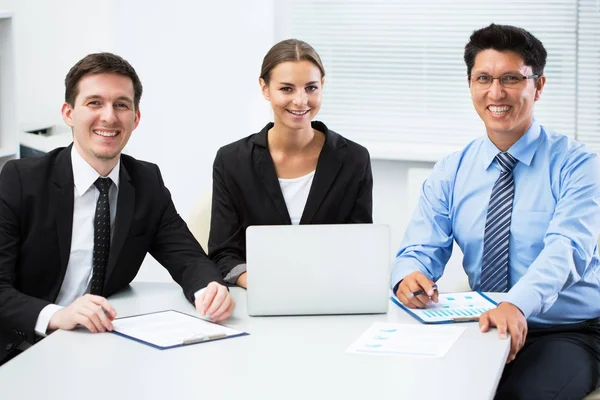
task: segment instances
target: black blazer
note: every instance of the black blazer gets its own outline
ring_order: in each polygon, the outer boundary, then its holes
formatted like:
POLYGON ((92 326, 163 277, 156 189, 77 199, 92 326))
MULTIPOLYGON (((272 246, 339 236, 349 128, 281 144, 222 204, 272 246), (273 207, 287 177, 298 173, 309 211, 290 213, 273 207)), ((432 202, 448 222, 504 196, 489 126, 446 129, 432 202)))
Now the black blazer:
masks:
MULTIPOLYGON (((210 258, 215 261, 225 277, 235 266, 246 262, 245 229, 252 225, 290 225, 291 221, 279 183, 267 143, 268 130, 274 126, 270 122, 260 132, 225 146, 218 150, 213 167, 213 185, 211 226, 208 246, 210 258)), ((312 127, 324 133, 326 138, 320 154, 312 184, 300 224, 372 223, 372 176, 369 153, 365 148, 328 129, 322 122, 313 121, 312 127)))
MULTIPOLYGON (((55 301, 64 278, 70 255, 74 201, 74 185, 71 158, 71 147, 55 150, 41 157, 9 161, 0 172, 0 362, 22 339, 34 343, 36 338, 34 330, 39 313, 47 305, 55 301)), ((181 285, 188 300, 193 301, 194 293, 212 281, 224 284, 220 273, 190 232, 185 223, 177 213, 168 190, 164 185, 158 166, 122 154, 115 224, 103 291, 105 297, 125 287, 133 280, 148 252, 167 268, 174 280, 181 285)))

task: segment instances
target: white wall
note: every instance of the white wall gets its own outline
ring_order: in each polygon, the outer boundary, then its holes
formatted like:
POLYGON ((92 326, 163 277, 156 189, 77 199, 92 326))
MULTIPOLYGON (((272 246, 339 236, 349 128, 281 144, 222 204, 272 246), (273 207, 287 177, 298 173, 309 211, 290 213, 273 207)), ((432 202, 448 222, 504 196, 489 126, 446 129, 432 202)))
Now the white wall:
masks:
POLYGON ((94 3, 93 9, 88 6, 92 2, 73 0, 0 0, 0 9, 13 12, 13 24, 15 44, 17 95, 17 112, 18 126, 35 122, 40 122, 62 124, 60 110, 64 97, 64 78, 69 68, 84 55, 91 52, 113 49, 113 30, 110 16, 114 0, 108 0, 94 3))
MULTIPOLYGON (((112 51, 125 57, 136 68, 145 88, 141 104, 142 120, 125 150, 136 157, 158 163, 178 209, 184 217, 189 214, 196 200, 211 187, 212 162, 216 151, 220 146, 259 130, 271 118, 270 108, 260 94, 257 81, 262 58, 275 41, 275 0, 232 0, 223 2, 130 0, 123 2, 112 0, 93 2, 84 0, 0 0, 0 9, 14 11, 17 69, 17 99, 18 121, 20 125, 37 121, 63 125, 59 109, 64 99, 64 76, 74 63, 88 53, 100 51, 112 51)), ((415 182, 409 191, 408 172, 410 168, 432 168, 430 163, 373 160, 374 186, 374 222, 390 224, 392 231, 392 251, 396 252, 416 200, 415 182)), ((152 260, 147 260, 137 279, 146 280, 161 280, 170 279, 167 273, 152 260)))
POLYGON ((119 28, 116 41, 117 50, 133 64, 141 77, 145 90, 141 106, 142 116, 140 125, 130 141, 127 151, 136 157, 158 163, 181 215, 187 215, 195 201, 211 187, 214 155, 220 146, 260 130, 270 117, 270 108, 259 92, 258 77, 263 56, 273 44, 274 37, 273 16, 273 0, 233 1, 211 2, 177 0, 165 2, 142 0, 128 0, 123 7, 115 8, 116 23, 119 28))

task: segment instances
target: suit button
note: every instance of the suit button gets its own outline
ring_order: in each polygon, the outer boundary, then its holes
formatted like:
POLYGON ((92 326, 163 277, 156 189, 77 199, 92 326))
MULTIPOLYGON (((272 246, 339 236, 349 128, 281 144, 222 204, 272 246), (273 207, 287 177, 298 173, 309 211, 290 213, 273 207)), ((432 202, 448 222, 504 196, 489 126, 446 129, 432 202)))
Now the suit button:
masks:
POLYGON ((10 351, 12 349, 13 345, 12 343, 11 343, 6 346, 6 351, 10 351))

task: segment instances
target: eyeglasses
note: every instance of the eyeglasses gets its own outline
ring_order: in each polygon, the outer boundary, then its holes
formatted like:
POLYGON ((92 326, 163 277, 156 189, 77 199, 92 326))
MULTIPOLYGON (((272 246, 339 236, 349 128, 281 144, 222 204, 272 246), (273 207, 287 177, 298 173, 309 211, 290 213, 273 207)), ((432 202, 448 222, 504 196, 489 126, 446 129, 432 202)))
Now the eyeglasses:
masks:
POLYGON ((507 73, 499 77, 494 77, 487 75, 483 74, 475 76, 469 76, 469 80, 475 89, 488 89, 492 84, 495 79, 499 80, 500 84, 504 87, 514 87, 522 82, 527 79, 534 79, 538 78, 538 75, 534 75, 524 76, 525 75, 507 73))

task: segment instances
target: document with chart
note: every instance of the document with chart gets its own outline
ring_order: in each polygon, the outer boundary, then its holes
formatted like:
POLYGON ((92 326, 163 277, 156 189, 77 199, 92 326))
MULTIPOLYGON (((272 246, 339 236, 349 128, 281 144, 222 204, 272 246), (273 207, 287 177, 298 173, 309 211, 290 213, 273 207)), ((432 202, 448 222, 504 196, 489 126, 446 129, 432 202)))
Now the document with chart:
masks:
POLYGON ((349 353, 375 355, 410 356, 425 357, 443 357, 467 328, 463 327, 445 325, 437 326, 427 326, 416 324, 407 324, 376 322, 354 343, 345 351, 349 353))
POLYGON ((438 299, 438 303, 432 303, 423 309, 411 309, 403 305, 396 296, 392 296, 391 300, 400 307, 420 321, 427 324, 451 323, 456 322, 468 322, 477 321, 480 315, 487 311, 496 307, 497 303, 485 295, 480 292, 472 291, 473 292, 440 293, 438 299))
POLYGON ((247 335, 247 333, 176 311, 171 310, 118 318, 113 321, 115 334, 134 340, 159 349, 166 349, 193 344, 201 343, 247 335))

